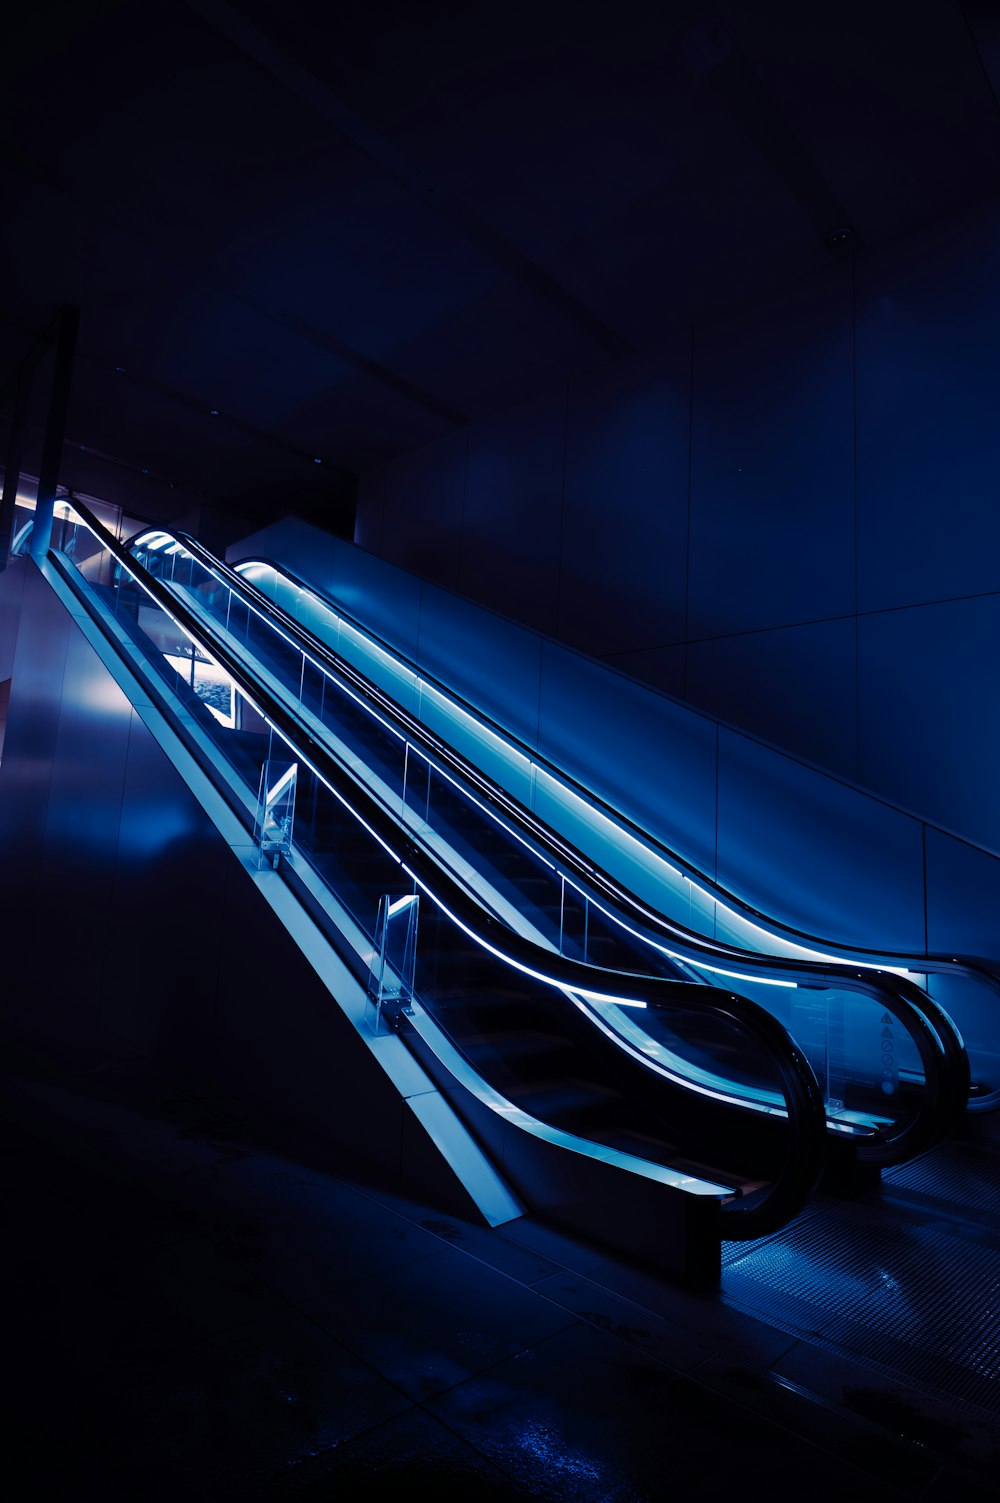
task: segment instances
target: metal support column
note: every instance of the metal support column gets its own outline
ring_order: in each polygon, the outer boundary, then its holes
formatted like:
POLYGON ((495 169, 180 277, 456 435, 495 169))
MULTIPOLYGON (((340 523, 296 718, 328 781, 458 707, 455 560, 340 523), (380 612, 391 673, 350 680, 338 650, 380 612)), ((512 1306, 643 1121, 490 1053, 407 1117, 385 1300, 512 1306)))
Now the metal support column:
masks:
POLYGON ((20 483, 25 419, 31 375, 30 369, 25 363, 17 372, 16 387, 11 416, 11 428, 6 451, 2 496, 0 500, 0 572, 7 567, 14 530, 17 491, 20 483))
POLYGON ((31 554, 39 561, 47 555, 51 540, 54 501, 56 496, 79 320, 78 309, 65 304, 59 317, 55 356, 55 368, 52 379, 40 470, 34 523, 31 538, 31 554))

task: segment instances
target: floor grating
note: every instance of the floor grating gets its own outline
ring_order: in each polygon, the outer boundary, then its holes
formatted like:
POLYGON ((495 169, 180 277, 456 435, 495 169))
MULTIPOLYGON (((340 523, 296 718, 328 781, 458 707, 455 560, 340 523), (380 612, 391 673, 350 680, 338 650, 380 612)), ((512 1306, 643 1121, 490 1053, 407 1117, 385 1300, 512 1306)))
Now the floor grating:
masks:
POLYGON ((965 1153, 950 1146, 886 1174, 880 1196, 855 1202, 833 1201, 810 1208, 782 1232, 753 1244, 728 1244, 723 1254, 722 1301, 803 1339, 901 1377, 927 1391, 1000 1415, 1000 1239, 992 1228, 1000 1209, 995 1157, 965 1153))

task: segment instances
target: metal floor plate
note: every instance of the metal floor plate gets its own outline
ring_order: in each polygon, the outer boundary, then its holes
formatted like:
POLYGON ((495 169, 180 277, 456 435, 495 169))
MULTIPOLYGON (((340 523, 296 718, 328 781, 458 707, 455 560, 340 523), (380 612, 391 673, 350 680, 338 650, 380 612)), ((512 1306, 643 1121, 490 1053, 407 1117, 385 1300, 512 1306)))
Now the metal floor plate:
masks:
POLYGON ((946 1205, 950 1211, 959 1213, 965 1220, 985 1218, 1000 1235, 1000 1155, 989 1145, 951 1141, 930 1152, 884 1173, 883 1179, 883 1196, 899 1199, 914 1195, 927 1205, 946 1205))
POLYGON ((949 1144, 884 1175, 881 1190, 853 1201, 820 1199, 784 1231, 753 1244, 730 1244, 724 1250, 721 1295, 725 1302, 802 1339, 903 1378, 912 1385, 995 1416, 1000 1414, 1000 1157, 966 1144, 949 1144))

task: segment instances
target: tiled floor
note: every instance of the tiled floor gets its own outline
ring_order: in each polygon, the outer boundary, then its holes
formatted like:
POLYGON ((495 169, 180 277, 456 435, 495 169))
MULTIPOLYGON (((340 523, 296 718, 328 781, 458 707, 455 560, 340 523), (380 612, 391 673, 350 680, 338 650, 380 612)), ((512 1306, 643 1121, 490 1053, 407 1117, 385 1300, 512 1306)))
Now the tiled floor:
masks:
POLYGON ((4 1083, 7 1468, 31 1480, 15 1498, 187 1503, 403 1499, 420 1493, 444 1503, 543 1498, 549 1503, 636 1503, 758 1495, 823 1503, 920 1498, 932 1503, 1000 1497, 1000 1415, 988 1401, 1000 1392, 995 1350, 981 1356, 987 1383, 973 1404, 891 1371, 817 1331, 817 1339, 752 1313, 753 1294, 733 1276, 734 1297, 685 1291, 530 1221, 491 1231, 329 1173, 295 1148, 134 1061, 100 1056, 64 1067, 9 1055, 4 1083))

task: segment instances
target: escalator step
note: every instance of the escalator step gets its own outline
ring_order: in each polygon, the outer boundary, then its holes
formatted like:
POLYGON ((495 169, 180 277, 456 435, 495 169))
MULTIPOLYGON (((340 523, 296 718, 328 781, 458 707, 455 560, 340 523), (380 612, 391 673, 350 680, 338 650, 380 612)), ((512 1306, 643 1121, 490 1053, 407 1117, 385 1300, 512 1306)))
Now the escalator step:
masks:
POLYGON ((603 1114, 620 1106, 621 1096, 616 1090, 577 1079, 550 1079, 526 1083, 518 1088, 517 1103, 539 1119, 585 1135, 585 1119, 599 1113, 603 1114))
POLYGON ((565 1055, 573 1051, 573 1045, 561 1036, 536 1032, 504 1031, 479 1035, 464 1046, 464 1052, 472 1062, 500 1059, 507 1064, 537 1062, 551 1059, 557 1055, 565 1055))

